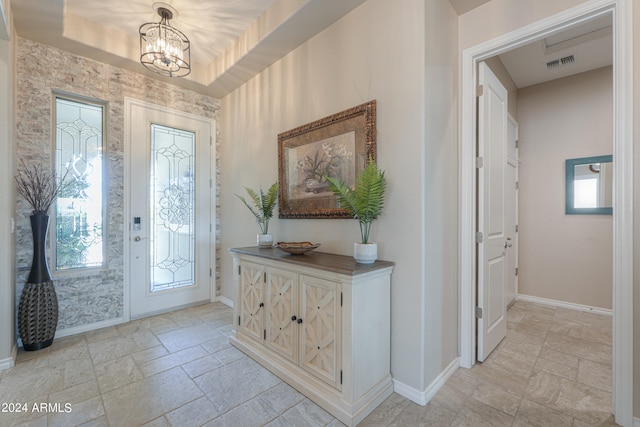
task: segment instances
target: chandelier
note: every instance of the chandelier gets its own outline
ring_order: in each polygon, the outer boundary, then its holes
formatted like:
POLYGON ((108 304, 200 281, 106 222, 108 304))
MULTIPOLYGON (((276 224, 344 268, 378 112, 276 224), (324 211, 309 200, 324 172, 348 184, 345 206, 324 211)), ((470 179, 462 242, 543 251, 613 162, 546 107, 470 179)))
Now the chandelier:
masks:
POLYGON ((156 10, 161 18, 160 22, 154 23, 151 22, 141 25, 139 29, 140 37, 140 61, 146 68, 157 73, 170 77, 183 77, 187 75, 191 72, 190 61, 190 42, 186 36, 182 32, 175 28, 170 26, 169 20, 173 18, 175 10, 171 10, 164 6, 158 6, 156 10))

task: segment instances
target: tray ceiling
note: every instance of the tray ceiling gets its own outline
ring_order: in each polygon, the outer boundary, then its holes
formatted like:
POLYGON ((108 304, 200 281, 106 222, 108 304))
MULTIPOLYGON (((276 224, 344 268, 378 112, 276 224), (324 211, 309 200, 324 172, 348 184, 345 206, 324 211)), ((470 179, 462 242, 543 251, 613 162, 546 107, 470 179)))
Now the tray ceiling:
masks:
MULTIPOLYGON (((345 15, 366 0, 164 0, 179 13, 170 21, 171 25, 183 31, 191 41, 192 74, 184 78, 170 79, 171 83, 217 97, 224 96, 345 15)), ((154 0, 19 0, 12 3, 14 22, 18 35, 84 56, 161 79, 169 79, 148 71, 139 63, 139 45, 138 28, 143 23, 160 21, 152 6, 154 0)))

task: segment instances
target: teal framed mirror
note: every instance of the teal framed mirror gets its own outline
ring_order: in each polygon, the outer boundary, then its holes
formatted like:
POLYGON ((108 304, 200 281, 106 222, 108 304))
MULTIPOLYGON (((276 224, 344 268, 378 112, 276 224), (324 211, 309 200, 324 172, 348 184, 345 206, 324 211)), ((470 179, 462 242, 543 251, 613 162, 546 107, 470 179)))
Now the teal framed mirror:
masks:
POLYGON ((566 160, 566 189, 565 194, 566 204, 565 213, 569 215, 583 214, 612 215, 613 163, 612 155, 599 156, 571 159, 566 160))

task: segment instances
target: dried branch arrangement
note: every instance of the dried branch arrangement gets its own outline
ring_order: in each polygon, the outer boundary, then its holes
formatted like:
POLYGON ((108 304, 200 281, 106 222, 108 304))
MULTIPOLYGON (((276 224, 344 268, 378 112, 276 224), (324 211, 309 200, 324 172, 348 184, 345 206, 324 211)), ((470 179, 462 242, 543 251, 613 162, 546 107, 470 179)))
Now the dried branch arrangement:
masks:
POLYGON ((31 164, 27 165, 23 159, 15 177, 17 191, 28 203, 32 209, 32 215, 46 215, 50 207, 60 192, 73 185, 73 181, 65 180, 69 172, 68 168, 59 181, 56 176, 55 172, 48 172, 42 163, 31 164))

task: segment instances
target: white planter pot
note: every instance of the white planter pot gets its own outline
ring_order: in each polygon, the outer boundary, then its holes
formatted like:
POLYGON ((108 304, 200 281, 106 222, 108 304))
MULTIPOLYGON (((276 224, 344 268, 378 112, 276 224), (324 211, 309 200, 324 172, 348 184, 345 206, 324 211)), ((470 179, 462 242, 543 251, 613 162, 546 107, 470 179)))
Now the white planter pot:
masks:
POLYGON ((354 243, 354 256, 355 260, 359 263, 366 264, 371 264, 375 262, 377 258, 377 243, 369 243, 365 244, 361 243, 354 243))
POLYGON ((257 242, 259 247, 262 248, 269 248, 273 246, 273 236, 270 234, 258 234, 257 237, 257 242))

